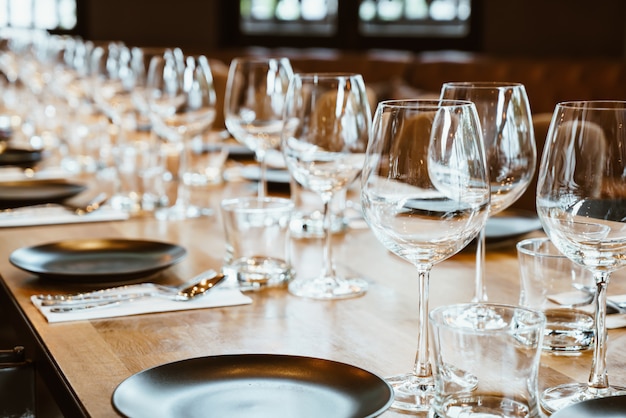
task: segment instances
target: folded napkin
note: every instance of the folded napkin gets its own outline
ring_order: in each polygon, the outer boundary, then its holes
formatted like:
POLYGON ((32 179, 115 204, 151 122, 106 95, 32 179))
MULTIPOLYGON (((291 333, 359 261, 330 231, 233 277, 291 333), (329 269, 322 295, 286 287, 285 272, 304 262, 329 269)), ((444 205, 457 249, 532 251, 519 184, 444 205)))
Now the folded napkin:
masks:
POLYGON ((80 215, 76 214, 71 210, 62 206, 53 204, 43 205, 18 208, 12 210, 0 211, 0 227, 12 227, 59 224, 78 223, 125 220, 129 218, 129 214, 113 208, 109 206, 105 206, 91 213, 80 215))
POLYGON ((3 181, 10 181, 33 180, 35 179, 40 180, 58 180, 67 179, 70 174, 68 171, 60 167, 48 167, 42 170, 30 171, 25 171, 24 169, 16 167, 0 167, 0 179, 3 181))
POLYGON ((46 318, 49 323, 54 323, 94 319, 109 318, 163 312, 168 312, 197 309, 222 307, 249 304, 253 301, 238 289, 224 286, 220 286, 190 300, 184 301, 176 301, 158 297, 147 297, 106 306, 60 313, 51 312, 51 307, 41 306, 41 301, 34 294, 31 298, 32 302, 46 318))

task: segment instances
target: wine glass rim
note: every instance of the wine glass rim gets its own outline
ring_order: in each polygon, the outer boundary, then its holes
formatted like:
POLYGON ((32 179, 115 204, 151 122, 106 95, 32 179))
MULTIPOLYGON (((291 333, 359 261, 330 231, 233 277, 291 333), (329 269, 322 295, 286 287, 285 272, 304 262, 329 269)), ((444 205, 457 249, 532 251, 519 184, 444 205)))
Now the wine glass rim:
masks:
POLYGON ((444 82, 442 87, 470 87, 480 89, 505 88, 518 87, 524 87, 524 84, 519 82, 499 81, 451 81, 449 82, 444 82))
MULTIPOLYGON (((465 302, 439 306, 433 309, 429 313, 429 317, 432 322, 442 328, 457 328, 452 324, 443 320, 445 312, 458 311, 466 311, 470 312, 480 307, 504 310, 511 312, 521 312, 525 313, 525 322, 528 327, 540 327, 544 326, 546 319, 544 313, 536 309, 526 307, 512 304, 492 302, 465 302)), ((501 333, 504 329, 500 327, 495 328, 473 329, 472 332, 477 333, 501 333)))
POLYGON ((405 109, 436 109, 444 107, 455 107, 466 106, 470 107, 475 106, 473 102, 468 100, 454 99, 392 99, 379 102, 379 107, 407 108, 405 109))
POLYGON ((590 110, 592 109, 596 110, 609 109, 622 109, 626 110, 626 101, 622 100, 578 100, 576 101, 569 101, 561 102, 557 104, 557 108, 576 109, 586 109, 590 110))
POLYGON ((556 246, 554 245, 549 237, 537 237, 533 238, 530 238, 519 241, 516 245, 516 250, 526 255, 535 256, 539 256, 546 259, 561 259, 568 258, 564 254, 560 252, 556 246), (552 253, 545 251, 541 251, 536 248, 530 248, 530 244, 534 247, 541 247, 546 244, 547 244, 557 250, 552 253))

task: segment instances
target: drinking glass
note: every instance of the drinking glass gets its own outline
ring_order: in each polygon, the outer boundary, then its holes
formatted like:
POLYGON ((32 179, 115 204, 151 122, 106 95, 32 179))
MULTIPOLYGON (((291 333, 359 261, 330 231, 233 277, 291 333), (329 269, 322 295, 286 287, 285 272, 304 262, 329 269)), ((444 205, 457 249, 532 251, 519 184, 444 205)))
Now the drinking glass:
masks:
POLYGON ((147 87, 153 130, 164 142, 162 148, 167 168, 171 167, 164 180, 170 183, 169 189, 174 191, 165 207, 155 209, 155 216, 159 219, 181 219, 203 215, 205 211, 190 205, 183 178, 187 170, 188 157, 187 152, 194 137, 203 133, 211 127, 215 116, 216 95, 209 63, 205 56, 185 57, 175 51, 168 50, 162 55, 154 56, 151 60, 148 72, 147 87))
POLYGON ((592 271, 595 282, 596 291, 595 304, 595 327, 596 339, 591 370, 588 382, 565 384, 547 389, 542 395, 542 405, 549 413, 581 400, 626 394, 626 388, 608 385, 607 360, 606 295, 611 273, 626 265, 626 186, 626 160, 623 155, 626 144, 626 133, 624 125, 626 118, 626 101, 577 101, 557 104, 550 125, 539 171, 536 203, 539 217, 545 230, 553 243, 566 257, 592 271))
MULTIPOLYGON (((451 82, 442 84, 441 99, 470 100, 475 104, 480 120, 485 148, 491 188, 491 199, 490 216, 507 208, 519 198, 527 188, 533 176, 536 163, 536 147, 529 103, 524 85, 519 83, 497 82, 451 82)), ((485 285, 485 231, 483 227, 477 239, 477 252, 474 302, 483 302, 488 300, 485 285)))
POLYGON ((413 371, 386 379, 394 387, 395 398, 392 408, 406 411, 419 412, 428 411, 434 394, 434 384, 429 355, 428 328, 428 300, 429 276, 432 266, 450 257, 465 247, 483 228, 488 216, 490 192, 484 149, 478 116, 474 104, 468 101, 446 100, 393 100, 380 102, 375 114, 361 182, 361 201, 365 219, 376 237, 387 249, 414 265, 418 274, 419 301, 417 354, 413 371))
POLYGON ((285 100, 285 96, 293 71, 289 60, 285 58, 240 57, 232 60, 229 69, 225 94, 224 114, 226 127, 236 140, 254 151, 256 158, 260 165, 260 177, 258 185, 258 198, 264 198, 267 191, 266 168, 266 152, 271 149, 277 149, 280 143, 283 124, 282 117, 285 100))
POLYGON ((360 174, 362 170, 371 122, 371 113, 362 76, 357 74, 320 73, 294 75, 287 94, 284 116, 284 127, 282 139, 282 149, 290 175, 302 186, 319 194, 323 203, 323 237, 324 247, 322 271, 317 277, 292 281, 289 286, 290 293, 300 296, 326 300, 359 296, 367 291, 367 282, 360 278, 344 278, 337 274, 332 257, 331 202, 336 193, 345 190, 360 174))

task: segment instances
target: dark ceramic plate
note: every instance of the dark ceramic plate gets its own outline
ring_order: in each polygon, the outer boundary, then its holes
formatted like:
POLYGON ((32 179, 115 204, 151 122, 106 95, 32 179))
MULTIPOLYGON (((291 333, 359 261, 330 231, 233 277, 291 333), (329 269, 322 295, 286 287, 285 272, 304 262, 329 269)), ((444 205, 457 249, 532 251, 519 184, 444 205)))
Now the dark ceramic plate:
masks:
POLYGON ((84 240, 69 240, 18 249, 11 253, 9 260, 16 267, 44 278, 67 281, 90 283, 118 282, 148 276, 166 268, 182 260, 186 254, 186 250, 179 246, 161 242, 138 240, 114 239, 86 239, 84 240))
POLYGON ((34 150, 15 148, 7 148, 0 153, 0 166, 16 166, 26 168, 35 166, 42 159, 43 153, 41 150, 34 150))
POLYGON ((542 229, 541 223, 535 213, 530 211, 514 210, 506 210, 488 219, 485 228, 486 242, 496 242, 504 240, 512 239, 531 232, 542 229))
POLYGON ((553 418, 594 418, 598 417, 609 418, 622 418, 626 416, 626 396, 615 396, 613 397, 609 397, 589 400, 580 402, 558 411, 551 416, 553 418))
POLYGON ((316 358, 281 355, 259 354, 246 354, 195 358, 166 364, 140 372, 123 381, 113 393, 112 401, 117 411, 126 416, 136 418, 149 417, 258 418, 316 418, 323 417, 344 418, 353 417, 358 418, 379 416, 389 407, 393 399, 393 391, 385 381, 370 372, 347 364, 316 358))
POLYGON ((60 180, 24 180, 20 181, 0 182, 0 209, 11 208, 30 205, 49 203, 58 203, 65 199, 76 195, 86 189, 86 185, 72 183, 60 180))

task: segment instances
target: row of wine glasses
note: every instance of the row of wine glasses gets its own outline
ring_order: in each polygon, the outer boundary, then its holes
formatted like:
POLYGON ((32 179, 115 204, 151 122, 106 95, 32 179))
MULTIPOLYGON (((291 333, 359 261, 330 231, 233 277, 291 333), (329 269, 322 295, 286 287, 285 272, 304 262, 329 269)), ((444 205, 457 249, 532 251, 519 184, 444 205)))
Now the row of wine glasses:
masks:
MULTIPOLYGON (((489 142, 481 140, 481 125, 477 122, 480 112, 465 104, 444 99, 428 104, 424 101, 382 102, 376 112, 362 179, 362 202, 366 218, 377 238, 389 249, 417 266, 419 281, 419 327, 418 350, 414 369, 408 374, 389 378, 395 393, 394 408, 413 412, 429 410, 434 390, 430 365, 426 321, 428 294, 428 273, 432 265, 454 254, 482 229, 489 213, 490 200, 494 199, 493 175, 483 152, 488 153, 489 142), (464 127, 463 112, 450 110, 468 106, 474 122, 464 127)), ((623 153, 625 142, 626 101, 581 101, 560 103, 555 107, 540 166, 536 203, 539 217, 546 233, 563 254, 592 272, 596 280, 595 314, 596 342, 588 382, 564 384, 546 389, 540 398, 542 408, 551 413, 583 400, 626 394, 626 388, 609 384, 607 365, 606 293, 612 272, 625 266, 623 254, 626 250, 625 208, 626 194, 626 164, 623 153)), ((460 370, 449 370, 457 374, 459 384, 472 382, 460 370)), ((532 152, 525 155, 532 160, 532 152)))

